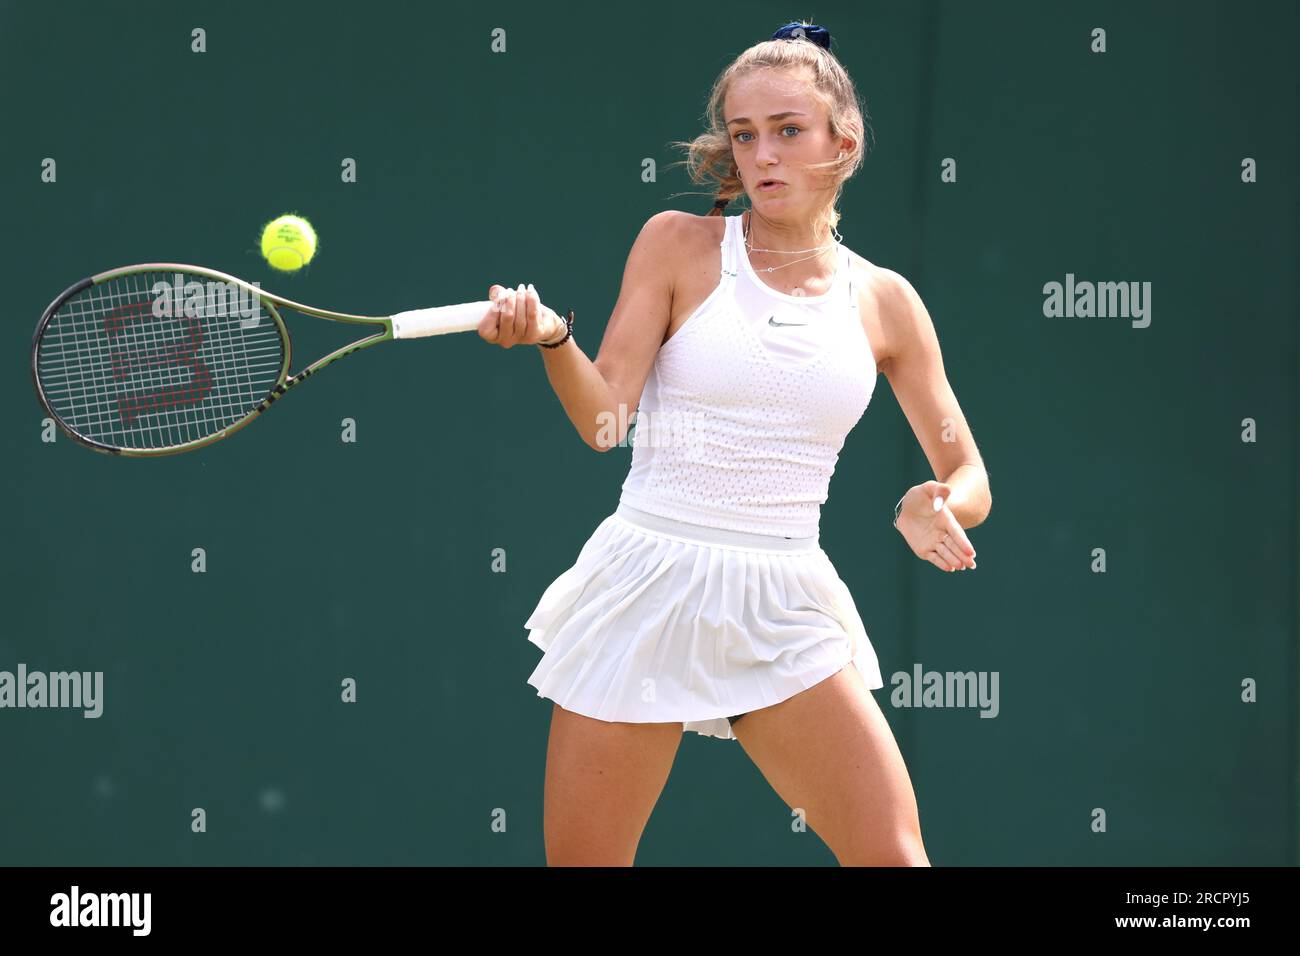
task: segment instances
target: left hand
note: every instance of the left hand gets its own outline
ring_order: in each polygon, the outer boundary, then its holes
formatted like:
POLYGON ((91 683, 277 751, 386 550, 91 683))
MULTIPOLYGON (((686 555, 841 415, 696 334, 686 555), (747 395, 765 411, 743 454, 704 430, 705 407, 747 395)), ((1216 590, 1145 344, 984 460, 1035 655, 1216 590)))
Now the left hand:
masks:
POLYGON ((946 571, 975 568, 975 549, 946 503, 952 490, 949 485, 936 481, 928 481, 910 489, 904 497, 896 528, 917 556, 946 571), (942 506, 938 509, 934 508, 937 500, 942 506))

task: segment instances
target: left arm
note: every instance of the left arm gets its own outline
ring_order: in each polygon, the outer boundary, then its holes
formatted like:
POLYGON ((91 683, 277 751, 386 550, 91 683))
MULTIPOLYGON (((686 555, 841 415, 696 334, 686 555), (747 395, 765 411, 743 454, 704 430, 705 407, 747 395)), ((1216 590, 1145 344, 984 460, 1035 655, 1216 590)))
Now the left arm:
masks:
POLYGON ((946 376, 937 336, 931 317, 911 283, 897 273, 883 269, 879 297, 881 323, 887 338, 887 356, 881 367, 930 464, 936 479, 952 488, 946 504, 962 528, 974 527, 985 521, 992 507, 987 471, 966 420, 946 376))

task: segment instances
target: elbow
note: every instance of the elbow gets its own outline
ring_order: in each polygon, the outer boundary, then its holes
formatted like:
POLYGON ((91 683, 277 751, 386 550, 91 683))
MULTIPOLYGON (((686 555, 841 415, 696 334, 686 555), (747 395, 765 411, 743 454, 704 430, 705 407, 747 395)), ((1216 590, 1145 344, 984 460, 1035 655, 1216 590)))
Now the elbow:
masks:
POLYGON ((596 452, 605 452, 622 445, 630 429, 630 425, 626 411, 626 405, 620 405, 618 413, 606 410, 596 413, 596 429, 590 434, 583 434, 584 440, 596 452))
POLYGON ((972 491, 969 497, 959 503, 958 508, 960 514, 958 520, 963 529, 978 527, 986 521, 991 511, 992 499, 987 483, 983 487, 972 491))
POLYGON ((616 433, 602 428, 597 430, 595 434, 590 436, 583 436, 587 446, 600 453, 606 452, 618 446, 620 438, 616 433))

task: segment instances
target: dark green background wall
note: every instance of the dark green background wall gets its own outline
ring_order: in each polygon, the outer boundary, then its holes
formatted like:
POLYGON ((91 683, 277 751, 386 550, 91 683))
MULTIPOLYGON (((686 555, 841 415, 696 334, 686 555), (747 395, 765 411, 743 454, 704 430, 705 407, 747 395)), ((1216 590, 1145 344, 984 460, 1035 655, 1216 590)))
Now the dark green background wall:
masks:
MULTIPOLYGON (((548 305, 578 312, 577 342, 594 357, 631 243, 645 219, 665 207, 706 211, 666 143, 695 134, 711 80, 739 50, 807 11, 778 4, 602 6, 513 3, 437 14, 431 4, 0 4, 2 265, 7 294, 0 396, 5 409, 0 669, 104 671, 105 714, 0 709, 0 862, 12 864, 539 864, 548 703, 524 682, 540 656, 521 626, 544 588, 615 505, 631 449, 597 456, 579 440, 549 389, 537 350, 490 348, 473 335, 381 347, 332 368, 230 442, 162 461, 110 460, 60 440, 44 445, 27 366, 31 332, 45 304, 76 278, 113 266, 156 259, 203 263, 315 306, 372 314, 485 297, 489 283, 534 282, 548 305), (317 261, 297 277, 273 275, 255 250, 260 223, 289 209, 311 217, 323 238, 317 261), (340 679, 358 679, 358 703, 339 703, 340 679), (339 182, 342 157, 358 160, 359 182, 339 182), (191 808, 207 809, 208 833, 190 833, 191 808), (207 29, 208 53, 189 52, 193 27, 207 29), (358 421, 357 444, 339 442, 342 418, 358 421), (40 182, 43 158, 57 159, 58 183, 40 182), (492 549, 506 548, 508 572, 490 573, 492 549), (507 53, 489 52, 494 27, 507 29, 507 53), (208 572, 190 573, 194 547, 207 549, 208 572), (643 158, 659 163, 658 182, 641 182, 643 158)), ((850 248, 912 279, 934 317, 950 378, 992 474, 993 514, 973 532, 979 570, 947 576, 914 558, 888 524, 894 500, 932 474, 882 375, 870 411, 848 439, 823 515, 823 544, 854 594, 887 675, 880 699, 913 773, 929 855, 936 864, 1295 864, 1297 837, 1297 7, 1283 3, 903 3, 817 7, 871 109, 878 149, 845 192, 841 230, 850 248), (897 709, 888 702, 889 674, 925 669, 999 671, 1002 712, 897 709), (1070 274, 1092 281, 1151 281, 1153 321, 1044 318, 1042 285, 1070 274), (1258 160, 1259 182, 1241 183, 1242 157, 1258 160), (1092 28, 1106 28, 1108 52, 1089 52, 1092 28), (958 160, 958 182, 940 182, 942 158, 958 160), (1090 831, 1094 807, 1107 810, 1107 833, 1090 831), (1091 572, 1092 549, 1106 549, 1108 572, 1091 572), (1245 678, 1258 681, 1258 703, 1240 701, 1245 678), (1242 443, 1242 419, 1258 422, 1258 441, 1242 443)), ((639 864, 833 864, 817 837, 790 833, 788 811, 734 742, 688 735, 641 845, 639 864)), ((353 336, 351 330, 291 315, 296 347, 307 357, 353 336)))

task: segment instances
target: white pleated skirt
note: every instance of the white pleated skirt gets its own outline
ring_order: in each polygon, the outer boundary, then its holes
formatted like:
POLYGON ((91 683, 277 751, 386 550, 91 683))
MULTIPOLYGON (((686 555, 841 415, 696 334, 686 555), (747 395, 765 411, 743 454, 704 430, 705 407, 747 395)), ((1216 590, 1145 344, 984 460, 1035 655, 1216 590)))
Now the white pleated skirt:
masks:
POLYGON ((852 597, 816 537, 793 539, 718 529, 656 516, 620 503, 584 544, 574 564, 548 586, 525 624, 529 640, 545 652, 527 682, 565 709, 600 720, 624 722, 681 722, 688 732, 735 740, 728 718, 779 703, 837 673, 849 663, 856 666, 870 689, 883 687, 877 658, 852 597))

